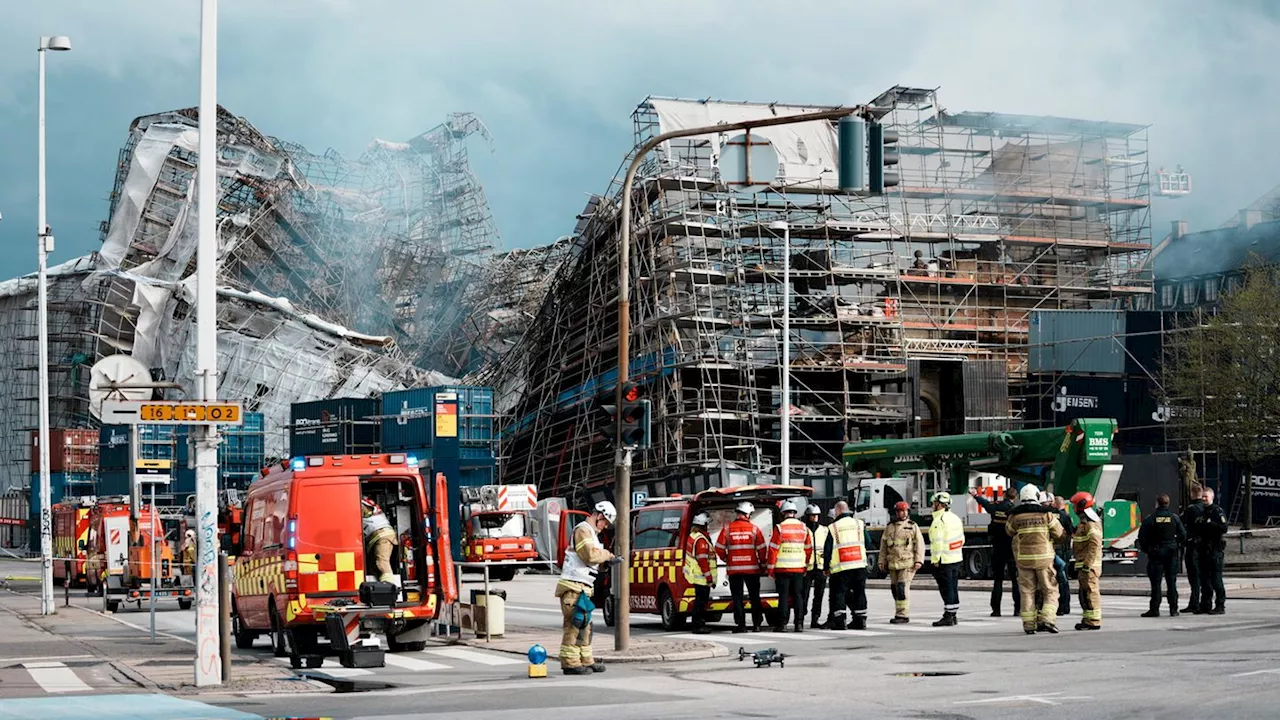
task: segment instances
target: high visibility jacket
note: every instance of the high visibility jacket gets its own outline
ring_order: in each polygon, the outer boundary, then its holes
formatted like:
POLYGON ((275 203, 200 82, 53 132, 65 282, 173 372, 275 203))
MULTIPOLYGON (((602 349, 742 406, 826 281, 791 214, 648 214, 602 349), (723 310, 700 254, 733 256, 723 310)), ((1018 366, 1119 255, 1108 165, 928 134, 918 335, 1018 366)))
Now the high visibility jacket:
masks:
POLYGON ((963 548, 965 541, 963 525, 959 517, 947 509, 933 512, 933 518, 929 529, 931 561, 934 566, 958 563, 963 559, 963 548))
POLYGON ((863 521, 854 517, 850 514, 844 514, 837 518, 828 528, 828 539, 826 544, 830 549, 827 557, 829 572, 834 573, 866 567, 865 526, 863 521))
POLYGON ((728 575, 751 574, 759 574, 768 547, 762 532, 758 527, 745 518, 738 518, 724 528, 717 539, 716 550, 717 555, 726 562, 726 570, 728 575))
POLYGON ((687 582, 693 585, 703 586, 714 584, 717 567, 717 560, 710 541, 706 534, 698 530, 692 530, 686 540, 684 552, 684 574, 687 582))
POLYGON ((787 518, 774 527, 769 549, 767 566, 775 573, 802 573, 811 565, 814 552, 814 538, 809 529, 800 521, 794 518, 787 518))
POLYGON ((812 556, 811 561, 807 569, 811 571, 820 571, 824 570, 826 566, 824 554, 828 536, 828 527, 818 523, 810 529, 814 539, 814 547, 815 551, 812 556))
POLYGON ((881 569, 901 570, 911 568, 917 563, 923 563, 925 551, 922 532, 914 521, 907 519, 900 521, 896 520, 887 525, 881 536, 879 563, 881 569))
POLYGON ((1102 566, 1102 547, 1103 535, 1100 523, 1088 518, 1082 517, 1072 538, 1073 554, 1077 571, 1090 571, 1096 574, 1101 574, 1102 566))
POLYGON ((595 528, 587 521, 582 521, 575 527, 573 535, 573 547, 566 549, 561 576, 561 583, 568 582, 591 588, 595 583, 599 564, 612 558, 612 554, 606 550, 600 542, 595 528))
POLYGON ((1009 516, 1006 526, 1006 533, 1012 537, 1012 548, 1017 567, 1024 569, 1047 569, 1052 567, 1055 555, 1054 542, 1063 536, 1064 532, 1056 511, 1045 507, 1037 503, 1028 503, 1017 506, 1009 516))

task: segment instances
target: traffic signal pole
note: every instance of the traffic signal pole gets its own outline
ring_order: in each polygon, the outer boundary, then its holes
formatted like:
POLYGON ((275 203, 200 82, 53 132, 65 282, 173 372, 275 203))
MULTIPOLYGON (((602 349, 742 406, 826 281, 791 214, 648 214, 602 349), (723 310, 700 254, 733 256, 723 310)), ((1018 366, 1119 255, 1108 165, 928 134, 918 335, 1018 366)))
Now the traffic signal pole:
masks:
MULTIPOLYGON (((632 198, 635 176, 648 154, 659 145, 673 139, 703 135, 713 135, 731 131, 836 119, 854 114, 865 114, 871 110, 865 106, 855 106, 802 114, 764 118, 733 123, 676 130, 660 134, 648 140, 636 150, 627 169, 621 191, 618 300, 618 343, 616 403, 620 413, 623 403, 623 389, 629 378, 630 302, 630 265, 632 198)), ((615 651, 626 651, 629 646, 629 610, 630 592, 629 559, 631 546, 630 527, 632 450, 624 446, 620 421, 615 429, 616 471, 614 499, 618 514, 615 530, 615 548, 623 562, 618 569, 615 589, 615 651)))

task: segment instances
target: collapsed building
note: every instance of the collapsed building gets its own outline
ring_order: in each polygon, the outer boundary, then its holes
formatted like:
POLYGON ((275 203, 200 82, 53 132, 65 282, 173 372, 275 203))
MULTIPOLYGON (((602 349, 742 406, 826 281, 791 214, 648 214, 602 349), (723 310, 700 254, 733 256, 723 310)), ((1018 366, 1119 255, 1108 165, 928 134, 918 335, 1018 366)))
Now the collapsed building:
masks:
MULTIPOLYGON (((467 164, 467 137, 489 135, 477 116, 453 113, 443 124, 406 142, 374 141, 359 158, 348 159, 331 150, 319 155, 293 143, 263 135, 245 120, 218 109, 218 394, 266 416, 268 456, 285 455, 290 403, 332 397, 367 397, 389 389, 445 383, 467 371, 470 354, 457 352, 467 321, 464 300, 487 276, 498 236, 483 191, 467 164)), ((141 361, 155 377, 180 383, 193 398, 196 217, 197 111, 189 109, 143 116, 133 122, 120 155, 99 251, 51 268, 49 282, 50 423, 54 427, 93 427, 88 392, 91 365, 105 356, 123 353, 141 361)), ((36 278, 27 275, 0 284, 0 407, 0 489, 25 486, 30 476, 28 434, 37 424, 36 278)))
MULTIPOLYGON (((782 302, 791 307, 791 459, 793 479, 831 497, 846 492, 840 448, 858 438, 960 433, 1020 426, 1030 396, 1045 391, 1028 382, 1028 329, 1036 310, 1116 307, 1151 292, 1151 277, 1142 260, 1151 247, 1146 130, 1142 125, 943 109, 936 90, 894 87, 869 103, 886 111, 880 122, 899 133, 901 183, 879 198, 839 193, 835 125, 821 121, 753 130, 770 141, 780 158, 777 179, 762 193, 729 192, 716 167, 727 133, 667 141, 646 158, 634 187, 632 227, 631 374, 654 404, 653 448, 636 453, 632 473, 636 489, 659 495, 776 478, 780 460, 782 302), (790 257, 784 256, 779 220, 790 228, 790 257), (782 284, 783 264, 790 263, 790 288, 782 284)), ((601 498, 614 477, 614 454, 595 404, 616 385, 620 172, 605 193, 590 199, 567 246, 557 242, 558 272, 539 288, 534 317, 513 319, 515 342, 472 377, 496 388, 503 418, 503 479, 540 484, 543 494, 601 498)), ((660 132, 831 108, 649 98, 632 113, 635 148, 660 132)))

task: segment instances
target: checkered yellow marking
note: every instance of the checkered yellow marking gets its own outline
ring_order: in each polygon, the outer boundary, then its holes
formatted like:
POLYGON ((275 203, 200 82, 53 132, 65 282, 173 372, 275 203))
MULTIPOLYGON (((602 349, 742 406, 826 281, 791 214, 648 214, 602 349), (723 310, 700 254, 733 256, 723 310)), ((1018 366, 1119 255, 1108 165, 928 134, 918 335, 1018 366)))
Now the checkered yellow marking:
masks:
POLYGON ((355 552, 340 552, 335 554, 336 572, 355 572, 355 552))
POLYGON ((249 596, 277 594, 285 592, 285 582, 282 557, 271 557, 253 558, 236 563, 235 572, 235 591, 237 595, 249 596))
POLYGON ((677 574, 682 572, 683 564, 683 550, 678 548, 642 550, 633 552, 630 573, 631 582, 639 583, 676 582, 677 574))

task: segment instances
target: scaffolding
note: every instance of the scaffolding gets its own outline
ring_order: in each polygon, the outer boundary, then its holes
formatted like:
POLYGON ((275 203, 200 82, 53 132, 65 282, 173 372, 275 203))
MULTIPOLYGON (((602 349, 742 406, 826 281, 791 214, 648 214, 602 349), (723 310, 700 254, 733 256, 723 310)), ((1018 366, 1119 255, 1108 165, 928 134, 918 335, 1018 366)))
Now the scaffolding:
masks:
MULTIPOLYGON (((218 254, 219 398, 244 402, 247 410, 262 412, 273 431, 267 435, 267 455, 283 456, 291 403, 333 397, 366 397, 405 387, 449 384, 469 369, 453 352, 464 336, 465 294, 488 276, 498 238, 484 193, 468 166, 467 141, 471 135, 489 136, 478 116, 451 114, 444 123, 406 142, 375 141, 355 160, 330 150, 318 155, 296 144, 263 135, 247 121, 218 108, 218 254)), ((96 426, 88 404, 89 366, 104 356, 123 352, 142 362, 155 376, 194 389, 194 328, 198 114, 194 108, 137 117, 120 152, 99 252, 53 268, 50 279, 51 426, 67 428, 96 426)), ((0 361, 0 403, 10 410, 0 416, 0 489, 27 485, 27 431, 36 426, 35 280, 27 276, 0 283, 0 319, 6 329, 0 361)))
MULTIPOLYGON (((835 182, 833 125, 815 122, 764 133, 779 151, 780 178, 765 192, 749 195, 729 193, 715 170, 723 133, 666 143, 644 162, 634 187, 631 376, 644 384, 655 405, 654 447, 634 459, 635 486, 655 494, 696 491, 701 485, 777 478, 780 453, 781 302, 791 298, 792 477, 826 495, 843 493, 842 445, 860 438, 942 434, 1018 426, 1022 419, 1029 314, 1036 309, 1109 307, 1150 290, 1151 280, 1140 262, 1150 246, 1145 126, 990 113, 947 113, 934 90, 894 87, 869 104, 888 109, 880 121, 900 133, 901 184, 876 199, 839 193, 835 182), (776 220, 790 227, 791 257, 785 259, 776 220), (791 266, 789 294, 781 283, 784 259, 791 266)), ((618 174, 608 192, 587 204, 560 273, 550 281, 536 318, 516 345, 482 374, 504 389, 504 480, 539 483, 543 493, 584 499, 605 496, 615 461, 593 404, 616 383, 618 174)), ((635 146, 689 118, 685 126, 830 108, 650 98, 634 111, 635 146)))

